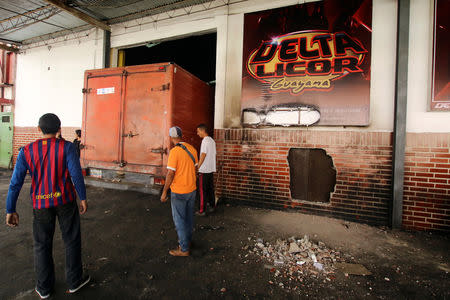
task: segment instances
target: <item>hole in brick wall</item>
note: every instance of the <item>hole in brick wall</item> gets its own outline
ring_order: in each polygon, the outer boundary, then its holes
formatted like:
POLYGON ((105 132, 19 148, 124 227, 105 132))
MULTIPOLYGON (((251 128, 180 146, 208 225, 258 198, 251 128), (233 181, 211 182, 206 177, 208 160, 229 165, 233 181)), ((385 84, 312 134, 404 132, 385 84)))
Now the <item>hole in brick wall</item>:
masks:
POLYGON ((330 193, 333 192, 336 182, 336 173, 331 156, 327 155, 325 149, 297 148, 291 148, 288 155, 288 159, 290 171, 290 188, 292 200, 302 200, 314 202, 329 202, 330 198, 330 193))

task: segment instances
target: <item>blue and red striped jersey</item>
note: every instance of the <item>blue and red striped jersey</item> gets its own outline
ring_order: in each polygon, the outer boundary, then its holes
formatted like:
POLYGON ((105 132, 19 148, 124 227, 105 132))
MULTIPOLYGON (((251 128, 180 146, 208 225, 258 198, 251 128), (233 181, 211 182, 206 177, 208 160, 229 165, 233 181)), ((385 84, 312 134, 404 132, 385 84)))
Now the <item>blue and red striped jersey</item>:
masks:
POLYGON ((31 177, 31 185, 30 194, 34 209, 40 209, 54 207, 68 203, 76 200, 76 196, 75 189, 81 201, 86 199, 86 192, 84 180, 81 169, 80 162, 73 144, 63 139, 49 138, 44 139, 40 139, 23 147, 18 156, 10 184, 6 203, 7 209, 7 213, 12 213, 16 211, 16 203, 27 172, 28 171, 31 177))

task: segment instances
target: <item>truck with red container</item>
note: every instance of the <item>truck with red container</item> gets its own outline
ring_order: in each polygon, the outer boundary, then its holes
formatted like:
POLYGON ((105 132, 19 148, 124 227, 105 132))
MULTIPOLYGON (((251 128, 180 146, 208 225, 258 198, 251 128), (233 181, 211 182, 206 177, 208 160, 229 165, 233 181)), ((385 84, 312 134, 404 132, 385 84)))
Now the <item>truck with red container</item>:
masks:
POLYGON ((184 140, 198 149, 202 140, 196 135, 197 124, 205 123, 209 128, 213 128, 213 88, 176 64, 170 63, 155 64, 91 70, 85 71, 83 95, 82 147, 80 161, 86 173, 86 181, 97 186, 136 190, 155 193, 159 191, 164 182, 167 160, 170 147, 169 128, 173 126, 182 127, 184 140))

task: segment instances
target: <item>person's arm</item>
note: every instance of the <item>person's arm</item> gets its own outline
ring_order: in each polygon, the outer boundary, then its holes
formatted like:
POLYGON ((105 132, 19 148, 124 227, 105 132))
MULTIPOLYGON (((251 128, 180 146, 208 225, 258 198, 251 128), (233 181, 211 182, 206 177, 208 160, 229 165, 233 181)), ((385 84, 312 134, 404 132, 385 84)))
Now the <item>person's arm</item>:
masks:
POLYGON ((16 210, 16 206, 17 200, 25 178, 28 168, 25 158, 24 151, 22 148, 19 153, 9 187, 6 203, 6 214, 7 212, 6 220, 6 224, 11 227, 19 226, 19 216, 16 210))
POLYGON ((173 181, 177 167, 177 157, 174 149, 172 149, 169 153, 168 161, 167 163, 167 167, 168 171, 166 176, 165 183, 160 199, 162 203, 167 201, 167 193, 173 181))
POLYGON ((174 170, 168 169, 167 176, 166 174, 165 184, 162 193, 161 198, 161 202, 166 202, 167 200, 167 193, 169 188, 172 183, 174 178, 175 172, 174 170))
POLYGON ((200 159, 198 163, 198 169, 200 168, 204 161, 207 155, 206 153, 201 153, 200 155, 200 159))
POLYGON ((68 169, 73 183, 80 199, 80 214, 84 214, 87 210, 86 189, 84 180, 81 168, 80 161, 77 155, 73 144, 69 143, 67 147, 67 151, 66 160, 68 169))
POLYGON ((207 155, 208 151, 208 142, 209 142, 205 137, 202 141, 200 149, 200 158, 198 162, 198 167, 197 167, 199 170, 204 161, 207 155))

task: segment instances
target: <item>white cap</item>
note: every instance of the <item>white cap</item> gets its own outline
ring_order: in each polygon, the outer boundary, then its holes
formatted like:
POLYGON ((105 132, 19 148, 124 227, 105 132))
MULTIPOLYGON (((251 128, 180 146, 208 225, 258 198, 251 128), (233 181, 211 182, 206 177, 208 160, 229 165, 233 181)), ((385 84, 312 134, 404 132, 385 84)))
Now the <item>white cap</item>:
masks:
POLYGON ((169 136, 174 138, 178 137, 182 137, 182 131, 180 127, 176 126, 169 128, 169 136))

